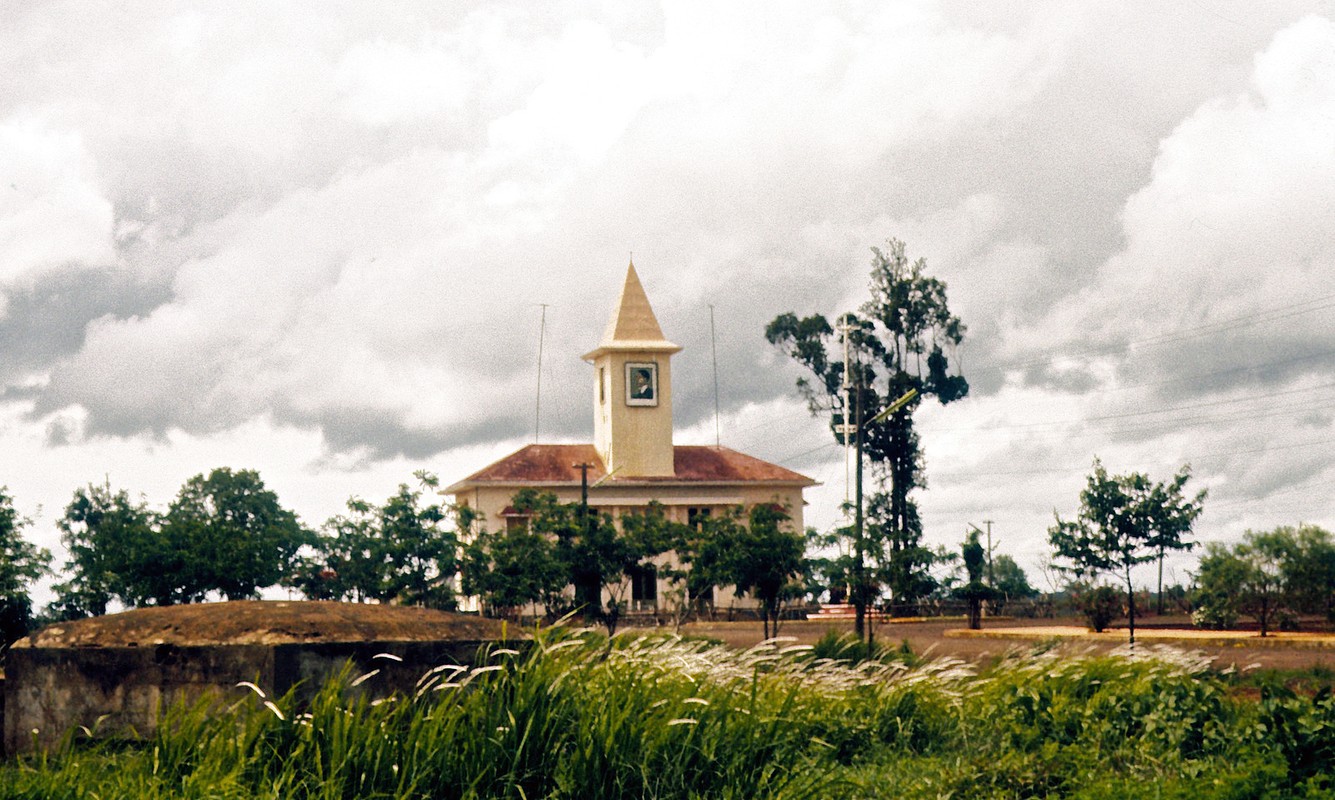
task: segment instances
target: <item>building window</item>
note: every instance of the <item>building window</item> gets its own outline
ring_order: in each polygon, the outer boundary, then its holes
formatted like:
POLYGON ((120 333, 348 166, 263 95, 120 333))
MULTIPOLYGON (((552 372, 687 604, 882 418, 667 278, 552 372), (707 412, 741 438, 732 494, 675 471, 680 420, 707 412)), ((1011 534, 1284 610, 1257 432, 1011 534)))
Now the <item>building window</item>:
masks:
POLYGON ((712 509, 708 507, 688 507, 687 512, 687 525, 697 531, 702 529, 705 521, 711 516, 712 509))
POLYGON ((657 603, 657 570, 655 565, 647 564, 634 567, 628 571, 631 582, 631 609, 637 611, 651 611, 656 609, 657 603))
POLYGON ((638 362, 627 362, 625 366, 626 370, 626 404, 630 406, 658 406, 658 372, 656 363, 638 362))
POLYGON ((521 512, 517 510, 512 506, 508 506, 499 513, 504 521, 507 533, 514 533, 527 531, 531 518, 530 514, 521 512))

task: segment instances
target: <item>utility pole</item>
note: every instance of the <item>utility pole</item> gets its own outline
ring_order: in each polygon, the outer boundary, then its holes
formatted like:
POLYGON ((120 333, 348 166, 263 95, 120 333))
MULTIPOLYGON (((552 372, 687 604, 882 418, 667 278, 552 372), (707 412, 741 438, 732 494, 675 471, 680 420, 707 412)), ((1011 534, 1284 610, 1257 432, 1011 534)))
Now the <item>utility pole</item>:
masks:
MULTIPOLYGON (((571 464, 575 468, 580 470, 581 478, 580 529, 587 542, 589 536, 588 471, 592 465, 587 462, 571 464)), ((588 586, 582 587, 576 586, 576 602, 579 603, 581 593, 585 595, 584 602, 586 619, 593 619, 601 605, 601 598, 589 598, 590 591, 588 586)), ((595 594, 600 590, 596 585, 592 590, 595 594)))
MULTIPOLYGON (((868 594, 865 575, 865 556, 863 497, 863 437, 861 421, 862 411, 861 377, 859 373, 858 379, 855 404, 857 421, 854 425, 856 446, 855 543, 855 632, 860 642, 867 628, 866 623, 868 594)), ((869 655, 871 639, 870 633, 867 638, 869 655)))
POLYGON ((985 520, 987 541, 987 561, 988 583, 989 588, 995 588, 995 582, 993 568, 992 547, 992 520, 985 520))
POLYGON ((845 458, 845 515, 847 505, 851 498, 849 488, 851 482, 850 467, 850 444, 848 436, 852 431, 849 427, 850 398, 849 394, 851 386, 849 348, 849 334, 852 328, 848 321, 848 315, 844 314, 837 327, 843 339, 844 357, 844 374, 841 388, 842 394, 843 425, 845 458))

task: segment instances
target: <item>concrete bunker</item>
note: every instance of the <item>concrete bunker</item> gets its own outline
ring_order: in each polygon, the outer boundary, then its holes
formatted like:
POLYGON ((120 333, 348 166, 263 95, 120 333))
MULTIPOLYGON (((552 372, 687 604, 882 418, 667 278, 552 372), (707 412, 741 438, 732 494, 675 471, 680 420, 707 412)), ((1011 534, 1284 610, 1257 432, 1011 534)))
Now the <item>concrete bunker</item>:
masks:
POLYGON ((5 675, 2 707, 4 753, 13 754, 54 745, 73 727, 83 725, 103 736, 151 736, 162 712, 179 702, 192 703, 206 697, 235 699, 238 681, 252 681, 271 694, 282 695, 295 687, 298 698, 306 696, 351 660, 355 670, 380 669, 375 684, 382 691, 410 691, 425 671, 439 664, 471 665, 479 647, 504 640, 506 628, 499 622, 466 615, 413 607, 306 601, 238 601, 140 609, 47 627, 16 643, 5 655, 5 675), (373 658, 385 652, 402 660, 373 658))

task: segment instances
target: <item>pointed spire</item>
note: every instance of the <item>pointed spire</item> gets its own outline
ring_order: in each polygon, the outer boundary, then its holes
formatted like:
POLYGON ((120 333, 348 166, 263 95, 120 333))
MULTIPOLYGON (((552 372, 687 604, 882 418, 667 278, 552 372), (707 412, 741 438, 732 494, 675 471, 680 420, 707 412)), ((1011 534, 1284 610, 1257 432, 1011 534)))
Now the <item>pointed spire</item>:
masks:
POLYGON ((679 346, 665 339, 639 278, 632 261, 629 265, 619 299, 597 349, 584 357, 589 359, 606 350, 652 350, 677 353, 679 346))

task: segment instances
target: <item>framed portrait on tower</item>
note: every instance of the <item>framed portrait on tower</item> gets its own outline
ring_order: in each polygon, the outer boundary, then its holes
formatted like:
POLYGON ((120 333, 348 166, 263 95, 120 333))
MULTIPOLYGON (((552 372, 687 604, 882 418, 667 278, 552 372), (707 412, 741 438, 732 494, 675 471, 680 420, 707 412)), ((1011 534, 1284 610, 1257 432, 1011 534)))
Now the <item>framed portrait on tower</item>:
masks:
POLYGON ((656 363, 636 362, 627 362, 625 366, 626 370, 626 404, 630 406, 658 406, 658 375, 656 363))

